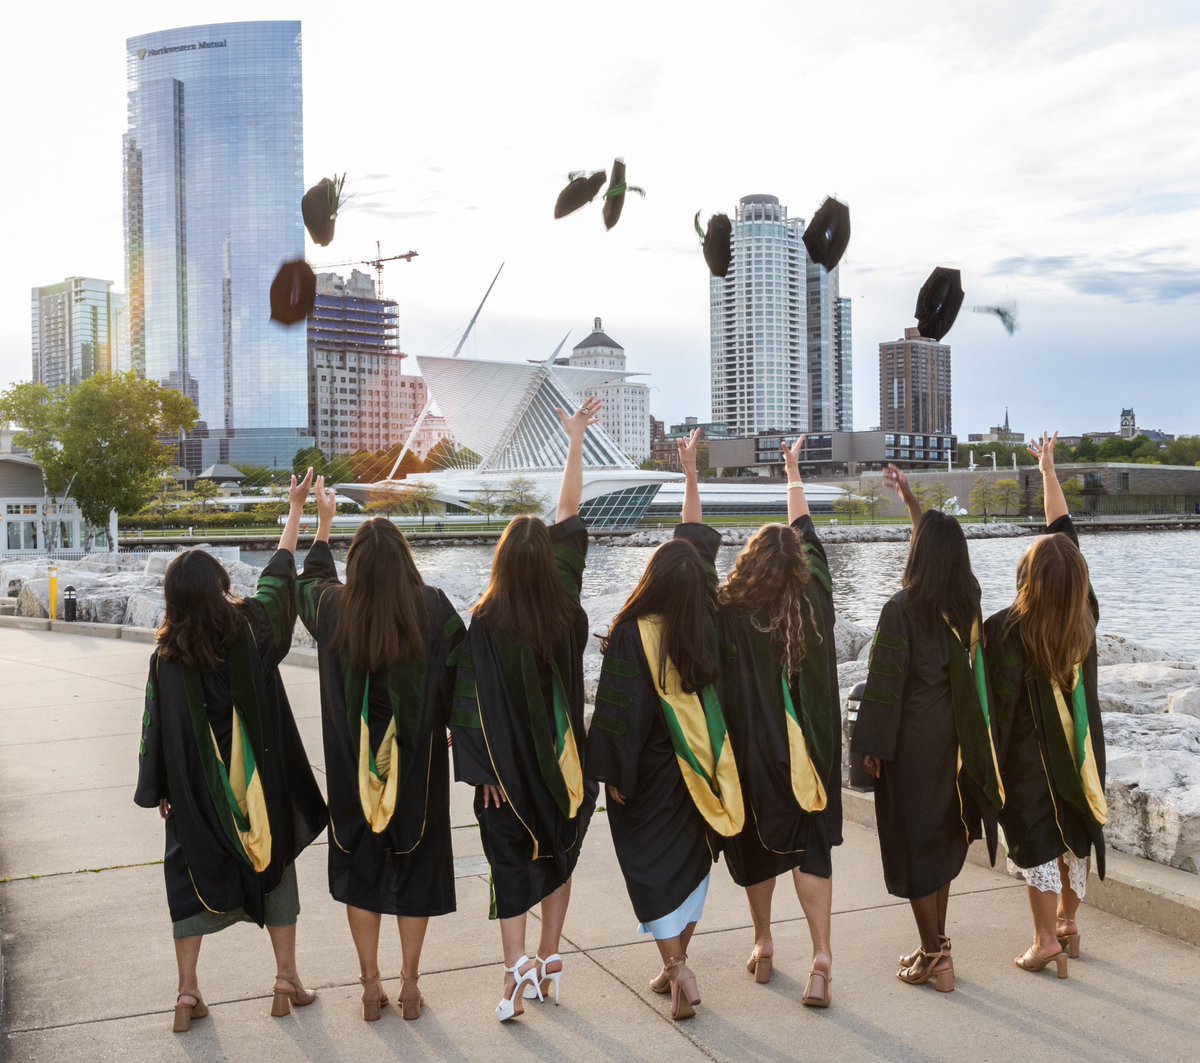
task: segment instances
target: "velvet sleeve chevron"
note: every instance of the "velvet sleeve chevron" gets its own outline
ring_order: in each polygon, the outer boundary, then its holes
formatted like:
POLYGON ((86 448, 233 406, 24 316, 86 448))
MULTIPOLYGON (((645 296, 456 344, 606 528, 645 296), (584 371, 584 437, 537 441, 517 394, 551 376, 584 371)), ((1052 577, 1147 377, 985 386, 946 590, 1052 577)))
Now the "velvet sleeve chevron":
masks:
POLYGON ((884 762, 893 759, 898 737, 906 676, 910 652, 907 626, 903 607, 893 598, 883 607, 870 652, 866 688, 859 709, 851 746, 853 753, 873 756, 884 762))
POLYGON ((474 786, 499 784, 492 767, 482 727, 476 678, 468 643, 461 640, 447 660, 454 669, 453 692, 449 717, 455 775, 457 781, 474 786))
POLYGON ((163 758, 159 700, 157 688, 156 670, 157 652, 151 656, 150 668, 146 686, 139 751, 138 780, 133 801, 141 807, 154 808, 163 800, 169 798, 165 765, 163 758))
POLYGON ((261 657, 268 668, 274 667, 286 656, 290 648, 296 617, 295 589, 296 573, 293 553, 285 550, 277 550, 260 575, 255 596, 246 600, 247 613, 261 657))
POLYGON ((609 640, 596 693, 595 710, 590 724, 585 762, 587 777, 614 785, 625 798, 635 794, 639 786, 638 767, 651 712, 658 712, 657 704, 647 704, 649 690, 640 665, 642 653, 633 625, 622 625, 615 630, 609 640))
POLYGON ((820 584, 826 594, 832 594, 832 582, 826 553, 817 533, 814 523, 809 515, 804 515, 793 522, 791 526, 803 541, 807 560, 812 577, 820 584))
POLYGON ((331 549, 326 541, 315 541, 306 554, 304 567, 296 581, 296 601, 299 617, 307 630, 316 638, 321 597, 329 588, 340 585, 331 549))
POLYGON ((577 601, 580 597, 588 543, 586 523, 576 515, 552 525, 549 529, 556 566, 562 585, 577 601))
POLYGON ((991 616, 984 625, 984 640, 985 660, 992 696, 992 713, 997 742, 997 756, 1000 764, 1005 765, 1012 731, 1012 723, 1026 683, 1024 661, 1019 639, 1003 640, 1003 629, 1010 610, 1006 609, 991 616))

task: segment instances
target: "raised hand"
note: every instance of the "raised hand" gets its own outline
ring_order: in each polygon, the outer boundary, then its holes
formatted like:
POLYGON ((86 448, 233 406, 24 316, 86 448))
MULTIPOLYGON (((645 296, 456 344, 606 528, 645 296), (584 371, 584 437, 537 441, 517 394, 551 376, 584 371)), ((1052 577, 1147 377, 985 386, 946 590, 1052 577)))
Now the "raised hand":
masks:
POLYGON ((302 481, 298 482, 295 475, 291 475, 289 490, 289 503, 291 507, 303 508, 307 501, 313 478, 313 469, 310 465, 302 481))
POLYGON ((1035 439, 1031 440, 1028 449, 1031 454, 1037 458, 1040 471, 1044 473, 1054 468, 1054 451, 1058 436, 1057 430, 1051 437, 1048 432, 1043 432, 1041 442, 1035 439))
POLYGON ((599 413, 602 406, 600 399, 592 397, 585 400, 578 410, 569 415, 560 409, 554 410, 570 440, 581 441, 588 427, 598 423, 599 413))
POLYGON ((336 494, 334 490, 326 487, 324 475, 317 477, 315 492, 316 504, 319 521, 329 527, 332 523, 332 519, 336 512, 336 494))
POLYGON ((799 466, 800 456, 806 440, 806 434, 800 434, 796 439, 791 447, 781 440, 781 450, 783 454, 784 462, 789 469, 793 468, 798 469, 799 466))
POLYGON ((699 442, 703 437, 702 429, 694 429, 687 438, 681 438, 676 441, 678 457, 682 470, 695 472, 697 466, 697 450, 699 442))
POLYGON ((902 471, 894 465, 890 464, 884 469, 882 476, 883 485, 903 499, 911 493, 907 479, 902 471))

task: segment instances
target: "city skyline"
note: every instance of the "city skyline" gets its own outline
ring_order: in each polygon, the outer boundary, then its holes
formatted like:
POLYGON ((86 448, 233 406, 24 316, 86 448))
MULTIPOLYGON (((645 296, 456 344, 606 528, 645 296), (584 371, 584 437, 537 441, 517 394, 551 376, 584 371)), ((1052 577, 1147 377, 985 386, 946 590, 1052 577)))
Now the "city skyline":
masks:
MULTIPOLYGON (((694 210, 731 212, 745 189, 769 188, 806 220, 828 193, 850 204, 855 232, 842 267, 842 289, 853 294, 855 429, 877 421, 877 347, 909 327, 916 290, 934 264, 961 267, 969 304, 1017 301, 1021 328, 1010 339, 990 316, 963 314, 948 338, 955 348, 955 428, 962 433, 992 424, 1005 404, 1024 427, 1099 428, 1133 405, 1145 422, 1175 433, 1199 431, 1192 399, 1200 383, 1195 337, 1200 323, 1200 148, 1185 116, 1200 106, 1200 16, 1184 4, 1133 6, 1056 2, 948 14, 932 4, 858 4, 841 11, 750 4, 734 25, 768 24, 789 46, 787 63, 763 64, 740 31, 729 35, 720 84, 711 81, 711 34, 728 16, 720 5, 698 5, 687 26, 650 11, 635 34, 547 6, 545 36, 514 42, 502 57, 489 48, 505 18, 482 4, 455 11, 377 12, 362 18, 299 2, 305 45, 305 182, 347 169, 351 191, 334 246, 306 251, 314 266, 390 253, 416 249, 420 258, 386 267, 385 294, 399 302, 401 346, 415 355, 452 346, 499 260, 509 265, 464 354, 499 358, 528 356, 599 313, 615 321, 652 387, 650 411, 670 424, 709 412, 707 275, 690 226, 694 210), (549 207, 571 168, 607 166, 620 153, 648 198, 629 200, 619 226, 608 234, 589 210, 555 223, 549 207), (720 86, 748 81, 763 99, 828 99, 839 120, 798 135, 784 129, 777 106, 752 114, 720 86), (606 63, 579 83, 575 60, 582 48, 606 55, 606 63), (711 148, 715 129, 738 130, 736 151, 711 148), (551 84, 574 84, 572 93, 546 92, 551 84)), ((186 19, 135 2, 116 12, 82 11, 65 34, 47 9, 24 14, 28 30, 56 45, 11 65, 0 75, 11 96, 40 102, 9 117, 13 141, 37 146, 32 176, 7 172, 9 201, 22 203, 0 293, 0 387, 29 376, 29 288, 55 276, 122 277, 119 140, 124 124, 124 39, 186 19), (68 142, 47 143, 43 115, 67 111, 84 91, 90 108, 68 142)), ((270 18, 268 4, 214 4, 211 18, 270 18)))

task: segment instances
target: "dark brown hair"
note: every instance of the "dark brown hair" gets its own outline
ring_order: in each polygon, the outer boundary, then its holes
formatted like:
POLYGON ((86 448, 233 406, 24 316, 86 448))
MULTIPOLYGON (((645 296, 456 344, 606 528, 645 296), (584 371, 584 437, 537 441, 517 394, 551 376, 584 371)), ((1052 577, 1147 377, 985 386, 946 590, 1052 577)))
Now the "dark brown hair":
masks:
POLYGON ((157 631, 159 655, 192 669, 210 672, 220 666, 237 635, 239 625, 244 622, 240 608, 241 600, 232 596, 229 574, 218 560, 204 550, 193 549, 181 552, 168 566, 164 579, 165 612, 163 622, 157 631))
POLYGON ((1017 568, 1017 595, 1006 620, 1003 635, 1006 640, 1013 631, 1017 631, 1033 673, 1057 681, 1063 692, 1070 691, 1074 682, 1074 669, 1089 653, 1095 637, 1096 624, 1089 595, 1090 584, 1086 563, 1077 545, 1063 534, 1041 536, 1022 558, 1017 568))
POLYGON ((338 600, 339 612, 331 647, 335 652, 345 647, 353 667, 362 672, 373 672, 392 664, 418 658, 424 651, 423 625, 426 618, 422 591, 423 581, 414 561, 407 540, 389 519, 378 517, 361 523, 353 538, 347 556, 346 581, 338 600))
POLYGON ((557 643, 567 632, 575 614, 576 604, 560 581, 548 529, 538 517, 522 516, 511 521, 500 538, 494 556, 488 586, 472 610, 474 618, 494 630, 517 636, 530 645, 539 657, 549 661, 557 643))
POLYGON ((967 541, 958 520, 937 510, 926 510, 914 527, 903 583, 911 610, 931 624, 947 618, 965 644, 969 642, 973 623, 980 615, 980 587, 972 571, 967 541))
POLYGON ((648 616, 660 616, 662 631, 659 683, 665 685, 668 658, 678 670, 685 692, 696 693, 716 680, 718 673, 715 632, 716 596, 712 577, 692 542, 675 538, 659 546, 651 557, 636 587, 613 621, 613 627, 648 616))
POLYGON ((733 612, 748 615, 753 626, 771 637, 781 648, 789 677, 799 673, 806 652, 804 628, 805 615, 814 620, 805 590, 811 578, 802 539, 791 526, 777 523, 766 524, 754 534, 738 557, 725 585, 717 592, 720 607, 733 612))

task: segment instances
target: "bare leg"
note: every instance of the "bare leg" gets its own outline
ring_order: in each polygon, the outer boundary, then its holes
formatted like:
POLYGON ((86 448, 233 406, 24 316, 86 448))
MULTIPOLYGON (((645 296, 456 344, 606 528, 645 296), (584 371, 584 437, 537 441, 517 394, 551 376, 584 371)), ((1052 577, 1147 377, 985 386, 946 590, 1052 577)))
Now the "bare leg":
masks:
POLYGON ((296 944, 296 923, 285 926, 267 926, 277 965, 277 979, 285 979, 299 987, 300 983, 297 970, 295 950, 296 944))
POLYGON ((680 936, 680 946, 682 950, 682 954, 686 956, 693 935, 697 924, 694 921, 685 927, 680 936))
POLYGON ((832 879, 792 870, 795 888, 807 921, 813 946, 813 966, 828 973, 832 963, 831 946, 832 879))
MULTIPOLYGON (((1069 874, 1066 862, 1060 859, 1058 863, 1062 888, 1058 906, 1057 917, 1059 929, 1064 935, 1077 932, 1076 917, 1081 900, 1071 888, 1069 874)), ((1087 866, 1090 873, 1090 858, 1087 866)))
POLYGON ((1027 891, 1034 927, 1034 937, 1031 951, 1034 959, 1038 960, 1055 955, 1062 951, 1056 935, 1056 917, 1059 901, 1057 895, 1052 892, 1039 890, 1032 886, 1028 886, 1027 891))
POLYGON ((381 918, 379 914, 347 905, 348 922, 360 965, 360 974, 365 979, 372 979, 380 974, 378 953, 381 918))
POLYGON ((771 928, 772 900, 776 882, 774 877, 745 888, 754 931, 754 945, 752 958, 773 958, 773 940, 771 928))
POLYGON ((428 923, 428 917, 397 917, 401 946, 402 958, 400 1002, 404 1019, 414 1019, 420 1017, 420 1008, 423 1001, 417 985, 420 971, 420 958, 428 923))
MULTIPOLYGON (((527 913, 515 917, 499 919, 505 967, 510 968, 516 965, 517 961, 525 954, 525 945, 527 913)), ((511 998, 517 981, 512 973, 505 972, 503 995, 505 999, 511 998)), ((534 965, 531 960, 529 966, 522 968, 521 974, 534 965)))
POLYGON ((178 971, 178 994, 184 998, 184 1003, 200 1003, 201 999, 198 983, 197 964, 203 938, 199 936, 184 938, 175 938, 174 942, 178 971))
MULTIPOLYGON (((649 983, 650 989, 657 993, 664 994, 670 992, 670 973, 667 968, 665 959, 660 973, 649 983)), ((678 939, 670 939, 670 941, 678 940, 679 956, 686 959, 689 946, 697 924, 693 922, 686 925, 678 939)))
MULTIPOLYGON (((569 904, 571 889, 571 881, 569 880, 541 901, 541 929, 537 956, 544 959, 559 953, 562 933, 569 904)), ((557 961, 546 966, 544 974, 554 973, 562 970, 562 963, 557 961)))
MULTIPOLYGON (((668 974, 672 999, 672 1018, 679 1020, 694 1016, 694 1006, 700 1003, 700 998, 694 975, 683 961, 684 946, 681 935, 674 938, 656 941, 664 967, 668 974)), ((689 936, 695 925, 690 923, 688 931, 689 936)))

